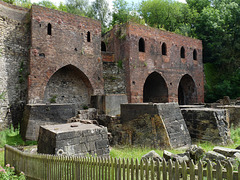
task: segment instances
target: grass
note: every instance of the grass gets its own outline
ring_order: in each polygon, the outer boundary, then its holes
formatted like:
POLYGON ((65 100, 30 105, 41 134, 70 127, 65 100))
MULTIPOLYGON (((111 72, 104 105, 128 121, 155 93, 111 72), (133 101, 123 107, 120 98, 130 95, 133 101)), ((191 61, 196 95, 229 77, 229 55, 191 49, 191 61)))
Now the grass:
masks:
MULTIPOLYGON (((110 156, 116 158, 131 158, 135 159, 137 158, 140 160, 142 156, 149 152, 149 151, 154 150, 162 157, 163 155, 163 150, 147 148, 133 147, 118 147, 116 146, 115 148, 114 146, 110 152, 110 156)), ((225 146, 224 147, 236 149, 235 148, 240 145, 240 128, 235 128, 237 129, 232 128, 230 129, 231 133, 231 139, 232 139, 234 143, 229 145, 225 146)), ((214 147, 218 146, 219 145, 215 145, 210 142, 200 142, 195 144, 201 147, 206 151, 204 152, 212 151, 214 147)), ((175 154, 183 153, 185 151, 171 150, 167 150, 175 154)))
POLYGON ((4 151, 2 151, 4 150, 0 151, 0 166, 2 166, 3 168, 4 164, 4 151))
POLYGON ((19 133, 19 129, 18 129, 14 131, 13 127, 9 128, 7 128, 2 131, 0 131, 0 148, 3 148, 5 144, 11 145, 14 146, 22 146, 31 145, 35 145, 38 143, 35 141, 23 141, 19 133))
MULTIPOLYGON (((149 152, 149 151, 154 150, 162 157, 163 155, 163 150, 148 148, 147 147, 143 148, 139 147, 123 146, 116 146, 112 148, 110 152, 110 156, 116 158, 131 158, 135 159, 137 158, 140 160, 142 156, 149 152)), ((5 143, 11 145, 15 146, 22 145, 20 146, 31 145, 36 145, 35 141, 24 142, 21 138, 19 134, 19 131, 15 131, 14 132, 12 128, 10 129, 5 129, 4 131, 0 131, 0 147, 3 147, 5 143)), ((231 128, 231 138, 234 143, 224 147, 232 148, 236 148, 239 144, 240 146, 240 128, 231 128)), ((206 152, 212 150, 216 145, 213 144, 209 142, 200 142, 202 143, 197 143, 197 145, 202 147, 206 152)), ((0 150, 0 165, 4 165, 4 152, 0 150)), ((181 153, 185 152, 182 150, 167 150, 175 154, 181 153)))

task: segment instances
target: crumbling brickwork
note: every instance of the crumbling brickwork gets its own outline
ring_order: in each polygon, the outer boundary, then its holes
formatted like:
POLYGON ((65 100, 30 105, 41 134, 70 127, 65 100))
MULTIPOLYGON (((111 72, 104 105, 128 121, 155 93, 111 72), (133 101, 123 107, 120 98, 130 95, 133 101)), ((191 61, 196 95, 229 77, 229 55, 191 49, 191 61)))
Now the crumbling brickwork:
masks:
POLYGON ((120 26, 116 26, 108 33, 102 39, 106 46, 106 52, 114 52, 114 62, 122 61, 125 67, 126 77, 126 88, 129 102, 166 102, 178 102, 181 104, 187 104, 200 103, 204 102, 204 82, 202 56, 202 41, 187 37, 137 24, 130 23, 120 26), (151 95, 148 94, 157 94, 153 97, 147 97, 151 95), (157 86, 155 82, 161 82, 157 86), (143 100, 145 95, 147 100, 143 100), (158 95, 156 91, 160 92, 158 95))
MULTIPOLYGON (((56 102, 77 102, 87 94, 88 98, 82 101, 83 103, 90 102, 90 95, 104 94, 103 93, 102 62, 100 49, 101 43, 101 26, 100 22, 88 18, 82 17, 67 13, 33 5, 31 11, 32 18, 31 23, 31 30, 32 36, 31 41, 30 64, 30 74, 28 80, 29 80, 28 101, 30 103, 39 103, 48 101, 54 93, 46 95, 44 101, 44 94, 47 87, 50 79, 57 71, 57 73, 66 67, 71 71, 77 71, 84 85, 82 89, 83 94, 79 96, 74 96, 68 97, 66 93, 65 97, 61 92, 58 91, 54 92, 60 94, 55 94, 56 98, 56 102)), ((73 82, 69 81, 64 81, 62 80, 57 88, 62 88, 64 83, 68 86, 67 84, 71 84, 73 89, 78 89, 79 87, 75 86, 73 82)))

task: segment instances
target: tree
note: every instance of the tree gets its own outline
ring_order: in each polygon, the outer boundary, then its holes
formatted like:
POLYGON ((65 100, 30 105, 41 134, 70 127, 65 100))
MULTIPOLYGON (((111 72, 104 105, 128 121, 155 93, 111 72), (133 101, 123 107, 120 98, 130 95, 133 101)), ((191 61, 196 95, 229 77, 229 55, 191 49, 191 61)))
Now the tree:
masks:
POLYGON ((122 0, 117 0, 113 1, 113 7, 112 20, 111 25, 114 26, 116 24, 120 24, 125 23, 129 21, 135 22, 143 24, 144 23, 141 18, 137 10, 137 6, 135 6, 134 2, 131 6, 126 2, 128 1, 122 0))
POLYGON ((107 25, 108 21, 109 23, 109 18, 111 14, 109 8, 108 8, 109 6, 106 0, 96 0, 92 2, 91 11, 91 16, 95 19, 100 21, 102 25, 102 30, 106 29, 107 25))
MULTIPOLYGON (((239 86, 240 82, 240 69, 239 71, 240 63, 240 2, 237 0, 215 0, 208 7, 204 7, 199 16, 198 20, 196 24, 196 33, 199 39, 203 39, 203 52, 204 62, 210 62, 214 66, 214 70, 216 78, 213 82, 212 77, 206 77, 208 80, 206 86, 206 101, 214 101, 218 99, 222 98, 223 95, 229 95, 232 99, 240 96, 239 86)), ((205 71, 208 71, 208 66, 206 66, 205 71)))
POLYGON ((45 0, 41 1, 38 3, 35 4, 37 5, 49 8, 53 9, 58 10, 58 7, 50 1, 48 0, 45 0))
POLYGON ((191 9, 196 9, 198 13, 201 13, 202 11, 205 7, 209 7, 211 3, 211 0, 186 0, 187 3, 191 9))
POLYGON ((147 24, 153 27, 166 29, 166 30, 170 31, 174 31, 181 34, 192 36, 195 33, 191 31, 195 30, 192 26, 196 20, 198 15, 197 11, 194 9, 192 9, 186 4, 174 1, 168 0, 145 0, 147 1, 142 1, 142 2, 139 9, 140 9, 140 13, 141 15, 144 19, 147 24))
POLYGON ((14 4, 15 2, 15 0, 2 0, 5 2, 10 4, 14 4))
POLYGON ((90 9, 90 7, 88 3, 88 0, 67 0, 66 2, 67 12, 70 13, 79 15, 83 16, 87 16, 88 17, 90 9))

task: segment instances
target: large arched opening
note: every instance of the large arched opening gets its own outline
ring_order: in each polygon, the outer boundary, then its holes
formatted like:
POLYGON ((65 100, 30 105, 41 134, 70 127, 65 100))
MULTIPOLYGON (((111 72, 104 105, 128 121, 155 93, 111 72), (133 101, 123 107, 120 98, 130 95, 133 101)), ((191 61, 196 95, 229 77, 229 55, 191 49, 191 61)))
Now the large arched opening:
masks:
POLYGON ((68 65, 61 68, 52 75, 47 84, 44 95, 44 101, 50 103, 72 103, 76 105, 76 108, 81 109, 85 108, 90 102, 90 97, 93 91, 92 88, 91 84, 87 76, 80 70, 76 67, 72 65, 68 65))
POLYGON ((195 84, 191 76, 187 74, 181 78, 178 89, 178 101, 179 105, 186 105, 193 104, 197 102, 197 92, 195 84))
POLYGON ((167 85, 165 81, 162 76, 158 73, 156 72, 152 72, 147 78, 144 85, 143 92, 143 102, 149 102, 160 103, 164 103, 168 102, 168 90, 167 85))

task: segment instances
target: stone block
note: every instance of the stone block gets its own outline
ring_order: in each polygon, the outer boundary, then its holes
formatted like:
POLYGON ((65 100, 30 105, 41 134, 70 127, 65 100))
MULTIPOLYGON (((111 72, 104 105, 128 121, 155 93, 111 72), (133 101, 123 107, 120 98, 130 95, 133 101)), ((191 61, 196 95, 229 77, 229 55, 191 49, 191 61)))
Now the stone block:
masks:
POLYGON ((48 154, 57 154, 57 152, 62 151, 63 154, 68 155, 77 155, 81 156, 89 154, 90 155, 105 156, 103 157, 109 156, 109 144, 108 140, 107 135, 103 136, 107 138, 103 138, 102 134, 107 134, 107 129, 104 127, 100 127, 93 124, 85 124, 77 122, 73 123, 53 125, 40 126, 40 131, 38 143, 38 152, 48 154), (80 134, 83 136, 76 136, 76 134, 80 134))
POLYGON ((120 115, 120 105, 126 103, 128 103, 127 96, 124 94, 106 94, 108 95, 96 96, 92 96, 91 102, 91 106, 95 108, 98 108, 99 112, 107 115, 112 116, 120 115))
POLYGON ((240 150, 236 149, 227 148, 223 147, 214 147, 213 151, 214 151, 223 155, 227 157, 234 157, 235 152, 236 153, 240 153, 240 150))
POLYGON ((121 118, 122 128, 135 134, 129 134, 129 137, 134 137, 130 142, 139 144, 140 145, 146 145, 150 146, 155 144, 155 146, 164 148, 168 147, 172 148, 176 148, 184 146, 191 146, 191 139, 186 125, 180 110, 178 104, 174 103, 134 103, 130 104, 121 104, 121 118))
POLYGON ((215 109, 211 108, 187 108, 185 109, 181 109, 184 118, 191 137, 193 141, 209 141, 215 144, 219 144, 224 145, 231 143, 230 134, 230 132, 228 128, 228 124, 226 119, 227 115, 227 114, 226 110, 215 109))
MULTIPOLYGON (((75 106, 72 104, 48 104, 50 105, 42 104, 29 104, 25 106, 23 121, 21 123, 21 136, 25 139, 30 140, 34 140, 36 141, 38 139, 39 129, 41 125, 66 123, 68 118, 75 116, 75 106)), ((66 136, 69 134, 65 135, 63 132, 62 136, 66 136)))
POLYGON ((205 160, 209 160, 213 162, 222 161, 227 159, 227 157, 220 153, 212 151, 208 151, 205 155, 203 159, 205 160))
POLYGON ((236 105, 226 105, 224 106, 217 106, 217 108, 224 109, 226 109, 228 113, 227 121, 230 128, 231 127, 236 128, 240 127, 240 106, 236 105))

